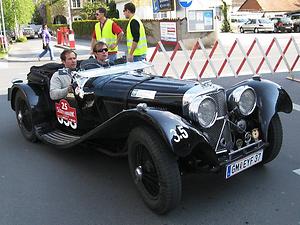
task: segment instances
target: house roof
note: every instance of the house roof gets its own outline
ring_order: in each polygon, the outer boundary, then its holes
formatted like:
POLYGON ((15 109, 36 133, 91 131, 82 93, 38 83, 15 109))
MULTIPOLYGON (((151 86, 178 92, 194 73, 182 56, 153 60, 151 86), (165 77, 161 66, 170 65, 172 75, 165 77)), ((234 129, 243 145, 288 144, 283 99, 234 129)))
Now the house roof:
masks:
POLYGON ((288 12, 293 11, 300 10, 300 0, 252 0, 246 0, 239 9, 239 11, 254 11, 273 12, 288 12))

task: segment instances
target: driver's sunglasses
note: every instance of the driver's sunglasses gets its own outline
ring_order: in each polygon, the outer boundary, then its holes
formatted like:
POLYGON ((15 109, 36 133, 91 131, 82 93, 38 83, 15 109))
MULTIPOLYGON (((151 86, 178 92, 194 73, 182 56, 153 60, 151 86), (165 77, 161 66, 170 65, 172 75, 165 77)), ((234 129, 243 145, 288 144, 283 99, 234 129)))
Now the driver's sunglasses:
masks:
POLYGON ((99 16, 101 14, 99 13, 95 13, 95 16, 99 16))
POLYGON ((108 52, 108 48, 103 48, 101 49, 94 51, 98 53, 101 52, 108 52))

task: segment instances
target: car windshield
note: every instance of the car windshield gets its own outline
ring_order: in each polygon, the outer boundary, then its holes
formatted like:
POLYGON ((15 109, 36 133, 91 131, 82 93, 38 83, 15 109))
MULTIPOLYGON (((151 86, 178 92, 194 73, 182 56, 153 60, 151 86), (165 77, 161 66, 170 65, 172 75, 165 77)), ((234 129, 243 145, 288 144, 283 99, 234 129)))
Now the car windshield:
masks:
POLYGON ((284 23, 291 23, 291 19, 289 18, 281 18, 280 21, 284 23))
POLYGON ((272 21, 268 19, 265 19, 261 18, 263 19, 258 19, 259 23, 269 24, 270 23, 274 23, 272 21))
POLYGON ((144 61, 141 61, 137 62, 133 62, 117 65, 106 68, 103 67, 99 68, 91 69, 89 70, 79 71, 78 74, 80 77, 89 78, 102 76, 109 75, 113 74, 124 73, 136 70, 141 70, 152 66, 152 64, 148 62, 144 61))

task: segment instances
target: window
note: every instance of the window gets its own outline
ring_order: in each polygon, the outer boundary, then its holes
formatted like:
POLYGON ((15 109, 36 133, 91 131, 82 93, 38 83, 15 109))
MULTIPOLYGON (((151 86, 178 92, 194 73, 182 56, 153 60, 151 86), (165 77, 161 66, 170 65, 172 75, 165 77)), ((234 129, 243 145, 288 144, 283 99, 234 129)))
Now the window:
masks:
POLYGON ((80 8, 81 7, 80 0, 72 0, 72 8, 80 8))

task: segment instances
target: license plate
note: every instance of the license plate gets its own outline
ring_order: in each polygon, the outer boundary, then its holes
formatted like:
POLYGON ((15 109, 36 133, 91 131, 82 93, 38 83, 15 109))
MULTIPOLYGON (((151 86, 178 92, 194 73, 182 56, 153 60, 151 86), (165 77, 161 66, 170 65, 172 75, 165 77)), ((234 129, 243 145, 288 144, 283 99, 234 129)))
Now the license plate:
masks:
POLYGON ((262 161, 263 155, 263 150, 260 150, 260 151, 253 153, 249 155, 244 158, 231 163, 226 166, 226 179, 231 177, 254 165, 257 164, 262 161))

